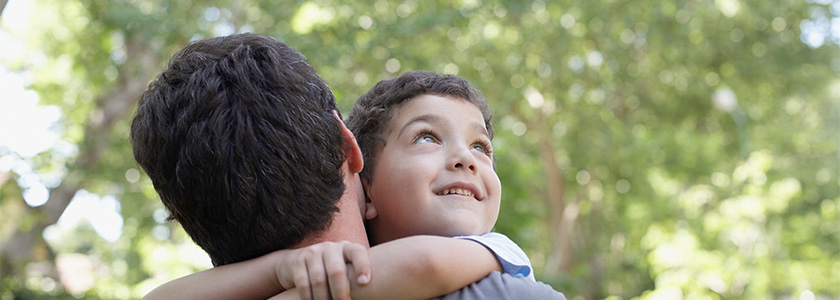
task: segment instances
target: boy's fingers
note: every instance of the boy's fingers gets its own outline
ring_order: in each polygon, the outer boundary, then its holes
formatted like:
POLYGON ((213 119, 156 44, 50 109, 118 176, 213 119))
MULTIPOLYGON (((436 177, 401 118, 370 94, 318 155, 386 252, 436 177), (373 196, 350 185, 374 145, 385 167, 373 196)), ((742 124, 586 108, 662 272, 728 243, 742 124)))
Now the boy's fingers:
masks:
POLYGON ((312 298, 311 290, 309 280, 309 275, 306 271, 306 268, 304 264, 303 271, 294 273, 294 284, 300 298, 304 300, 311 300, 312 298))
POLYGON ((298 256, 293 261, 294 268, 286 268, 286 280, 289 276, 293 282, 293 287, 296 289, 299 299, 308 300, 312 299, 309 273, 307 267, 307 261, 305 260, 305 256, 298 256))
POLYGON ((370 261, 368 251, 364 246, 357 244, 349 244, 344 247, 344 259, 345 259, 354 266, 357 284, 361 285, 365 285, 369 283, 371 278, 371 274, 370 261))
POLYGON ((307 262, 307 267, 309 275, 309 279, 312 299, 319 300, 325 300, 329 299, 329 290, 323 258, 321 255, 309 256, 307 262))
POLYGON ((287 261, 289 260, 281 262, 281 263, 277 268, 278 275, 277 276, 281 286, 285 289, 290 289, 296 287, 301 287, 309 290, 309 282, 305 261, 301 260, 297 260, 287 261))
POLYGON ((350 300, 350 285, 347 276, 347 267, 342 252, 342 244, 336 244, 329 252, 325 252, 324 259, 328 280, 329 289, 332 299, 343 300, 350 300))

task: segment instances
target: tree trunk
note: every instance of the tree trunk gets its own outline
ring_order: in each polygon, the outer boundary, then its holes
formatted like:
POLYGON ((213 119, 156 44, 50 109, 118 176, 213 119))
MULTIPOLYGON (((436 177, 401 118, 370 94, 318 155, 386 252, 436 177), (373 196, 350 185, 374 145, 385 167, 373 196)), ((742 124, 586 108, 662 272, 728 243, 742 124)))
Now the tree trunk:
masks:
POLYGON ((552 275, 560 275, 567 274, 574 266, 573 252, 574 252, 572 240, 574 226, 576 222, 578 214, 577 202, 567 202, 564 195, 565 191, 565 182, 561 175, 562 173, 554 157, 554 149, 550 143, 548 138, 542 138, 539 146, 541 158, 545 163, 544 171, 546 176, 547 192, 546 198, 549 205, 551 220, 551 230, 554 234, 552 249, 546 264, 546 268, 552 275))
POLYGON ((8 0, 0 0, 0 16, 2 16, 2 12, 3 12, 5 7, 8 2, 8 0))
POLYGON ((47 202, 39 207, 30 207, 24 203, 21 196, 18 205, 28 212, 22 214, 26 219, 16 223, 14 233, 9 236, 0 236, 0 259, 3 263, 3 276, 18 276, 23 275, 25 265, 30 262, 39 261, 49 261, 52 271, 55 265, 48 246, 43 239, 42 235, 45 228, 56 223, 78 191, 86 186, 89 176, 88 171, 94 169, 108 148, 114 124, 128 116, 135 108, 140 95, 145 88, 153 71, 150 69, 156 65, 154 50, 141 41, 132 39, 126 42, 127 62, 136 62, 129 66, 123 66, 119 80, 109 91, 96 98, 96 106, 86 125, 85 134, 80 144, 78 156, 68 165, 66 174, 59 185, 51 190, 47 202))

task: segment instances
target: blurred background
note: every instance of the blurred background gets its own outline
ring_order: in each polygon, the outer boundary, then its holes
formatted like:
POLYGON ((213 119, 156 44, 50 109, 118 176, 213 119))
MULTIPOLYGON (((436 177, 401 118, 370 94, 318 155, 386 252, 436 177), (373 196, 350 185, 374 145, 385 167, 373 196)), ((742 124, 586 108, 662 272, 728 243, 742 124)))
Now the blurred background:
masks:
POLYGON ((174 52, 193 40, 242 32, 255 32, 275 37, 302 52, 334 90, 345 117, 356 98, 378 81, 411 70, 431 70, 465 77, 484 93, 495 113, 497 168, 503 184, 502 211, 495 230, 507 234, 528 252, 539 279, 574 299, 840 299, 840 0, 741 1, 737 0, 638 1, 616 0, 568 1, 522 0, 380 1, 57 0, 0 0, 0 295, 0 299, 136 299, 165 281, 211 267, 209 259, 167 215, 149 180, 133 159, 127 128, 141 92, 174 52))

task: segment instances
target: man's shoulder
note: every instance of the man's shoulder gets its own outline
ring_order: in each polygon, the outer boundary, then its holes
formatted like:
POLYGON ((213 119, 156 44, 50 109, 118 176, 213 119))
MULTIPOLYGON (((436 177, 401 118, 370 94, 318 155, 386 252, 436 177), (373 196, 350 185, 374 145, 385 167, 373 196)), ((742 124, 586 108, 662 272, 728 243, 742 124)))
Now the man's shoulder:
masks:
POLYGON ((479 281, 471 284, 453 293, 437 298, 443 300, 492 299, 566 299, 562 293, 556 291, 550 286, 544 283, 532 281, 523 277, 517 277, 495 271, 494 270, 491 274, 479 281))

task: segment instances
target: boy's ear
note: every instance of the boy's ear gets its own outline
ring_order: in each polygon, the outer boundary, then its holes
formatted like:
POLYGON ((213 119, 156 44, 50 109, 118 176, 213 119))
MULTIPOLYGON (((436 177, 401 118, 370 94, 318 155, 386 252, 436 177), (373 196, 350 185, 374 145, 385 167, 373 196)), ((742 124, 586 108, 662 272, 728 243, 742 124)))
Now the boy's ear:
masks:
POLYGON ((378 216, 378 212, 376 209, 375 204, 371 201, 369 196, 366 194, 369 189, 369 182, 365 179, 361 179, 365 196, 365 207, 364 220, 372 220, 378 216))
POLYGON ((340 124, 343 144, 342 148, 346 157, 346 161, 352 173, 360 173, 364 166, 364 163, 362 154, 355 137, 340 118, 337 111, 333 110, 333 114, 340 124))

